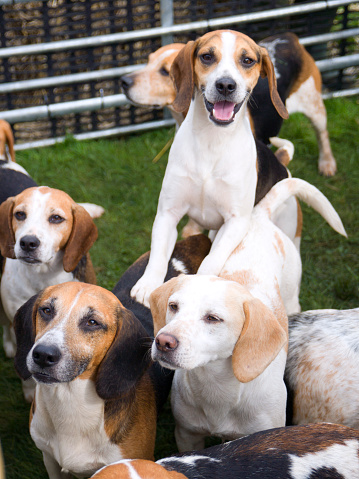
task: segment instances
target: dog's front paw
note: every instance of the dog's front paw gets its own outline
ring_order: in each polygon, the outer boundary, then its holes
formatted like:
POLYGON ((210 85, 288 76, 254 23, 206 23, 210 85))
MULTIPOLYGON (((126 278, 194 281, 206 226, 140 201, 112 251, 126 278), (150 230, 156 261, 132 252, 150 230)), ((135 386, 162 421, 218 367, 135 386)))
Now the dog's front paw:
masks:
POLYGON ((147 278, 144 274, 133 287, 130 294, 133 299, 140 303, 149 308, 150 307, 149 298, 152 291, 162 284, 162 282, 153 280, 153 278, 147 278))

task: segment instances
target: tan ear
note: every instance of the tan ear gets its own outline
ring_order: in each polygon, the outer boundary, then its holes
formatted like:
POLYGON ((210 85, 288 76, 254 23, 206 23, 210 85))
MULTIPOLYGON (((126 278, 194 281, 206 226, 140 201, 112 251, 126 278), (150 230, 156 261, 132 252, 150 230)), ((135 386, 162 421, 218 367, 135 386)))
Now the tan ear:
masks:
POLYGON ((170 71, 170 76, 174 84, 177 91, 177 94, 175 99, 171 106, 177 112, 183 112, 188 109, 193 95, 194 83, 194 73, 193 56, 195 48, 195 42, 190 40, 178 54, 172 64, 170 71))
POLYGON ((63 266, 66 272, 72 272, 76 267, 83 255, 86 255, 97 238, 98 234, 97 228, 88 212, 81 206, 75 203, 72 210, 73 216, 73 227, 68 241, 64 250, 63 266))
POLYGON ((279 95, 277 88, 277 83, 276 79, 273 65, 271 60, 267 51, 264 47, 261 47, 262 64, 260 73, 262 77, 268 77, 269 91, 272 102, 278 113, 282 118, 286 119, 290 118, 288 112, 279 95))
POLYGON ((171 279, 156 289, 152 292, 149 299, 151 312, 152 313, 154 329, 154 336, 156 336, 159 330, 163 328, 166 324, 166 315, 168 300, 171 295, 174 291, 180 280, 182 275, 171 279))
POLYGON ((17 259, 14 252, 15 242, 15 236, 12 225, 12 221, 14 204, 14 197, 10 197, 0 205, 0 251, 3 256, 13 259, 17 259))
POLYGON ((254 379, 262 373, 276 357, 287 341, 287 335, 272 312, 259 300, 255 298, 243 303, 243 309, 245 316, 245 322, 240 336, 234 348, 232 358, 232 365, 235 376, 241 382, 245 383, 254 379))

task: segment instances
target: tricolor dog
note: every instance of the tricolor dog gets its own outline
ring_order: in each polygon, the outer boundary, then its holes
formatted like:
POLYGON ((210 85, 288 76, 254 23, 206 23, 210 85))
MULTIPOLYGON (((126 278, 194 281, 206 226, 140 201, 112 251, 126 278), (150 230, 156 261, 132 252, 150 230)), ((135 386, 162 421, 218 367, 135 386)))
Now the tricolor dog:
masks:
MULTIPOLYGON (((97 282, 89 253, 90 249, 97 237, 97 228, 88 212, 63 191, 45 187, 32 187, 26 189, 21 193, 4 201, 0 206, 0 245, 1 255, 5 258, 4 262, 0 288, 2 305, 7 318, 11 323, 18 308, 31 297, 45 287, 72 280, 79 280, 92 283, 97 282)), ((8 357, 14 357, 16 345, 11 327, 4 327, 4 349, 8 357)))
MULTIPOLYGON (((313 58, 300 43, 296 35, 288 32, 271 36, 258 43, 267 49, 275 70, 278 92, 289 113, 301 112, 309 118, 316 132, 319 149, 319 172, 326 176, 332 176, 336 171, 336 163, 331 150, 327 128, 327 116, 321 93, 322 85, 321 76, 313 58)), ((178 125, 182 123, 185 114, 173 110, 172 104, 176 95, 176 90, 169 76, 171 65, 184 44, 174 43, 160 48, 149 56, 148 63, 143 69, 122 77, 122 87, 129 100, 136 104, 158 108, 168 106, 178 125)), ((256 138, 268 144, 270 138, 278 135, 282 123, 282 119, 273 106, 270 97, 267 78, 260 78, 252 93, 252 99, 248 105, 248 112, 252 128, 256 138)))
POLYGON ((92 479, 207 479, 211 478, 222 479, 325 479, 359 479, 359 431, 350 428, 333 424, 310 424, 312 425, 281 428, 261 432, 203 450, 178 454, 153 462, 140 460, 119 462, 103 468, 94 475, 92 479))
MULTIPOLYGON (((230 254, 247 233, 255 200, 259 201, 276 182, 288 176, 288 172, 267 147, 255 142, 246 113, 246 104, 261 74, 268 77, 272 102, 281 116, 288 117, 287 112, 277 92, 274 69, 266 50, 244 35, 233 31, 217 31, 206 34, 195 42, 189 42, 180 52, 172 64, 171 75, 176 85, 177 95, 172 105, 176 111, 184 111, 189 107, 188 113, 176 135, 170 151, 168 163, 160 194, 157 212, 152 231, 151 252, 149 263, 144 275, 134 287, 131 294, 139 301, 147 305, 150 293, 163 282, 165 271, 177 237, 176 227, 181 218, 186 214, 204 228, 211 230, 214 238, 211 250, 200 266, 199 273, 218 275, 230 254)), ((289 217, 284 218, 282 226, 290 237, 294 239, 297 229, 297 205, 294 198, 289 200, 284 216, 290 211, 289 217)))
POLYGON ((300 308, 298 299, 301 274, 301 262, 299 253, 293 243, 270 219, 273 214, 292 194, 302 198, 317 210, 337 232, 346 235, 341 220, 329 202, 315 187, 300 179, 285 179, 275 185, 262 201, 254 209, 248 233, 227 260, 219 277, 203 275, 183 276, 168 281, 151 294, 150 303, 154 322, 156 337, 152 347, 152 358, 165 367, 175 370, 171 399, 176 425, 175 435, 178 448, 182 451, 203 448, 205 436, 214 435, 227 439, 232 439, 261 430, 285 425, 286 390, 283 378, 286 359, 288 332, 287 313, 299 312, 300 308))
POLYGON ((347 425, 359 429, 359 308, 347 310, 313 310, 290 316, 289 321, 289 350, 285 376, 288 389, 288 405, 287 424, 304 424, 318 422, 329 422, 347 425))
MULTIPOLYGON (((17 312, 14 323, 18 345, 15 360, 15 368, 23 380, 32 377, 37 381, 36 393, 30 416, 30 430, 32 438, 43 453, 44 460, 50 479, 66 478, 73 474, 79 477, 88 477, 101 467, 114 461, 126 458, 153 459, 157 414, 167 398, 172 380, 172 372, 152 364, 149 350, 153 336, 153 324, 150 310, 132 301, 129 294, 131 287, 142 272, 148 259, 149 254, 145 254, 129 268, 117 284, 112 293, 100 287, 78 282, 70 282, 46 288, 28 301, 17 312)), ((202 259, 209 249, 209 239, 201 235, 178 242, 171 260, 167 278, 185 271, 195 273, 202 259)))

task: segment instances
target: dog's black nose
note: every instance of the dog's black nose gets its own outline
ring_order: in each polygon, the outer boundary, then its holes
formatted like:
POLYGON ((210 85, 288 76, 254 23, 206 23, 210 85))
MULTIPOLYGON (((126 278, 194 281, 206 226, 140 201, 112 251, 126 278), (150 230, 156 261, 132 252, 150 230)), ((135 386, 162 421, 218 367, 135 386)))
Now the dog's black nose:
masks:
POLYGON ((161 333, 156 337, 155 341, 157 349, 161 351, 171 351, 175 350, 178 346, 178 340, 173 336, 169 334, 161 333))
POLYGON ((122 89, 126 92, 132 85, 133 87, 134 82, 133 78, 129 75, 125 75, 121 77, 121 85, 122 89))
POLYGON ((61 352, 57 347, 53 345, 49 345, 39 344, 34 349, 32 355, 33 359, 36 364, 42 368, 46 368, 51 367, 57 364, 61 357, 61 352))
POLYGON ((40 241, 36 236, 32 235, 26 235, 20 239, 20 246, 23 251, 27 252, 31 252, 35 250, 39 247, 40 243, 40 241))
POLYGON ((224 96, 227 96, 233 93, 236 89, 236 83, 232 78, 228 77, 225 77, 218 80, 217 80, 215 85, 218 92, 219 93, 224 96))

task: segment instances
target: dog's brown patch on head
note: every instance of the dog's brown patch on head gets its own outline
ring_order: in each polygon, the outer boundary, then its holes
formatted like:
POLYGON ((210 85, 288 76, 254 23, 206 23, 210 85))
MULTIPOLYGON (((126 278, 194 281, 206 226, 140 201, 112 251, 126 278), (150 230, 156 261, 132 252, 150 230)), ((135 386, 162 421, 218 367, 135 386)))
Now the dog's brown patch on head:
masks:
POLYGON ((86 379, 95 374, 96 370, 114 339, 118 325, 116 311, 120 303, 112 293, 102 288, 84 283, 70 282, 47 288, 41 298, 36 316, 36 340, 52 328, 60 328, 64 335, 66 346, 74 362, 88 362, 86 370, 79 378, 86 379))
POLYGON ((44 213, 45 217, 49 222, 51 217, 52 218, 59 216, 65 220, 60 223, 52 223, 53 228, 59 238, 58 250, 62 249, 68 240, 72 229, 73 220, 72 207, 75 203, 70 196, 63 191, 46 187, 33 187, 25 190, 15 197, 13 211, 12 226, 14 233, 24 223, 16 218, 16 213, 23 212, 27 215, 31 213, 30 209, 34 206, 33 199, 35 193, 38 192, 43 195, 47 195, 44 213))
POLYGON ((132 479, 134 474, 137 474, 139 478, 144 479, 187 479, 184 475, 175 471, 168 471, 162 466, 151 461, 138 459, 130 462, 110 465, 100 471, 94 475, 94 479, 132 479))

